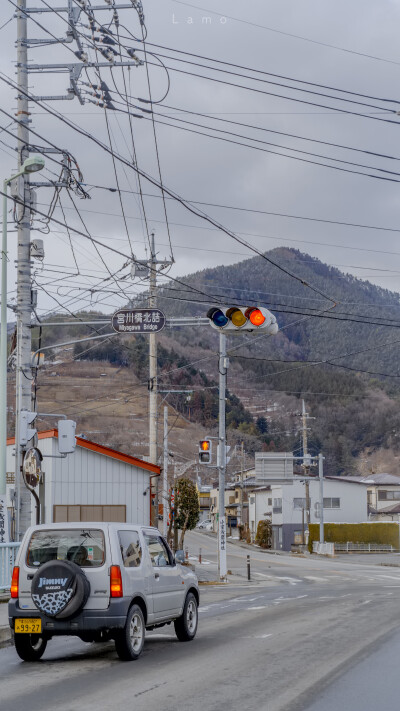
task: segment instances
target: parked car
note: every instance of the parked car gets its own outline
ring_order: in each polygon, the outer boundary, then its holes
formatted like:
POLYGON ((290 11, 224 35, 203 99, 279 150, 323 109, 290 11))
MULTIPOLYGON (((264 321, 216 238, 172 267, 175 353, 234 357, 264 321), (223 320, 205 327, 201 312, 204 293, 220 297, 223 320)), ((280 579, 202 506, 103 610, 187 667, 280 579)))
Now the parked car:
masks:
POLYGON ((197 579, 191 568, 180 565, 184 562, 183 550, 174 555, 156 528, 126 524, 125 523, 67 523, 32 526, 25 534, 20 547, 13 572, 9 605, 9 620, 17 653, 24 661, 40 660, 51 637, 62 635, 75 635, 87 642, 102 642, 113 638, 118 656, 123 660, 137 659, 142 652, 146 631, 172 623, 179 641, 191 641, 196 635, 198 619, 199 591, 197 579))
POLYGON ((211 519, 205 519, 199 523, 197 527, 200 529, 207 530, 212 530, 213 528, 211 519))

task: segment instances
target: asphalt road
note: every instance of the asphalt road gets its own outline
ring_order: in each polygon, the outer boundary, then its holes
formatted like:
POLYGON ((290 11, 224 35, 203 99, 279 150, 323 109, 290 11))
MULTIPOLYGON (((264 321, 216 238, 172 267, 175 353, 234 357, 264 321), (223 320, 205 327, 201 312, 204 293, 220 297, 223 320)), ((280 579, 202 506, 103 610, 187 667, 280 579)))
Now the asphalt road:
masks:
MULTIPOLYGON (((241 710, 330 711, 339 708, 367 711, 392 704, 397 686, 397 661, 400 648, 400 632, 396 633, 399 617, 400 569, 334 560, 296 559, 257 552, 252 555, 253 582, 248 583, 245 577, 246 549, 228 546, 228 567, 244 576, 235 575, 227 586, 202 587, 199 630, 196 639, 189 643, 178 643, 170 626, 148 634, 143 655, 138 661, 129 663, 118 662, 112 643, 91 646, 73 638, 51 640, 41 663, 29 664, 20 661, 11 647, 0 650, 0 711, 106 711, 116 708, 139 711, 171 710, 200 711, 241 710)), ((215 565, 215 540, 194 532, 187 540, 192 558, 200 541, 210 571, 215 565)))

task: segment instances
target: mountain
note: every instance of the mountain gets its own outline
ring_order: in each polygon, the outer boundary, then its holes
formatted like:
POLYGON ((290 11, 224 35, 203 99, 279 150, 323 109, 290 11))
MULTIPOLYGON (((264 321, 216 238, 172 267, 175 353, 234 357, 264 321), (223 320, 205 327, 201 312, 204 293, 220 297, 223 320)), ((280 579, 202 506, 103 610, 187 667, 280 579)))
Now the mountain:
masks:
MULTIPOLYGON (((388 469, 396 474, 398 467, 400 420, 400 368, 398 362, 398 348, 400 341, 399 295, 348 275, 296 250, 280 248, 230 266, 219 266, 171 281, 159 290, 159 307, 169 316, 205 315, 211 304, 260 305, 271 309, 277 317, 281 332, 275 337, 232 336, 228 338, 229 368, 227 409, 228 439, 231 444, 243 443, 250 456, 260 449, 302 452, 299 415, 303 398, 313 419, 309 421, 309 448, 312 454, 322 450, 326 458, 326 472, 333 474, 388 469)), ((158 357, 160 390, 186 390, 168 395, 169 404, 188 420, 214 433, 217 427, 218 335, 212 328, 191 326, 164 330, 159 337, 158 357)), ((147 342, 144 337, 124 337, 93 347, 76 346, 75 358, 107 361, 122 368, 129 367, 141 383, 146 383, 148 367, 147 342)), ((42 345, 66 340, 68 329, 44 328, 42 345)), ((89 335, 83 327, 79 327, 79 336, 89 335)), ((78 329, 74 326, 71 332, 76 337, 78 329)))

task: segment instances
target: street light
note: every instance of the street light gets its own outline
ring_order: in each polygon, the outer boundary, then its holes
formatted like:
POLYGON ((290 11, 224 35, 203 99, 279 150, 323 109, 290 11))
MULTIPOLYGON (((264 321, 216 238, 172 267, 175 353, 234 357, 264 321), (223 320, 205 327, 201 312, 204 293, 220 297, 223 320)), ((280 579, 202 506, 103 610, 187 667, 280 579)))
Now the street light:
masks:
POLYGON ((22 175, 28 174, 42 170, 45 165, 45 161, 41 155, 35 155, 26 159, 18 172, 7 179, 3 180, 3 213, 2 236, 1 269, 1 288, 0 343, 0 505, 2 504, 3 512, 7 512, 5 499, 6 495, 6 460, 7 446, 6 442, 7 438, 7 190, 10 183, 22 175))

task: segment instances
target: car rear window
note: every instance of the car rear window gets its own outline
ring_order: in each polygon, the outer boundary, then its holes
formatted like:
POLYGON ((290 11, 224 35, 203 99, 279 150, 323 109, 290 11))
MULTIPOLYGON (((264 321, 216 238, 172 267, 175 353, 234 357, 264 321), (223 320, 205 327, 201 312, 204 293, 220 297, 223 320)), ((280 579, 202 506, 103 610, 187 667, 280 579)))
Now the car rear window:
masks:
POLYGON ((29 567, 38 567, 49 560, 62 560, 75 562, 81 567, 100 567, 105 561, 105 544, 103 531, 94 529, 58 529, 56 530, 38 530, 32 534, 27 551, 26 562, 29 567))

